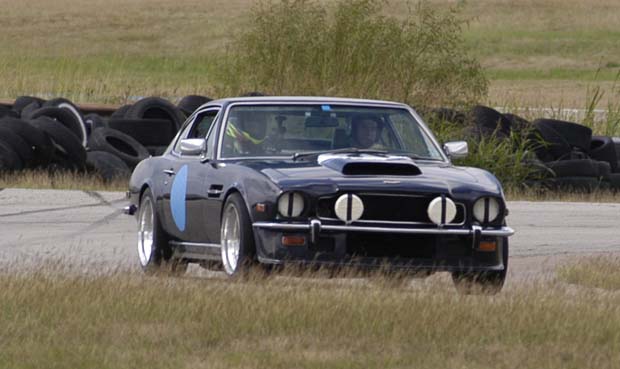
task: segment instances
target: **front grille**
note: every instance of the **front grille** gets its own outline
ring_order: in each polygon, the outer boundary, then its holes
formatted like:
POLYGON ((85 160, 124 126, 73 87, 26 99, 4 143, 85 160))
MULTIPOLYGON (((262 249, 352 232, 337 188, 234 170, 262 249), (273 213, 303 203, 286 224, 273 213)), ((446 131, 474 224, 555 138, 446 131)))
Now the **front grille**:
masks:
MULTIPOLYGON (((357 193, 363 202, 364 206, 364 211, 360 221, 377 222, 393 222, 432 223, 428 217, 427 210, 429 203, 439 194, 427 195, 402 195, 388 194, 366 193, 357 193)), ((334 208, 335 202, 341 194, 323 198, 318 200, 317 211, 318 217, 322 219, 337 219, 334 208)), ((457 203, 457 216, 451 224, 462 224, 465 220, 465 207, 461 204, 457 203)))

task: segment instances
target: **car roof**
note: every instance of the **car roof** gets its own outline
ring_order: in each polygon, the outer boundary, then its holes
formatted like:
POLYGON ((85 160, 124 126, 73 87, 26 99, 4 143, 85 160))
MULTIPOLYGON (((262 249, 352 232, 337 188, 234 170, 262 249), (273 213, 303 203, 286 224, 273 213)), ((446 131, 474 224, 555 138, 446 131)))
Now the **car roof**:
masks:
POLYGON ((282 102, 289 103, 300 103, 323 104, 340 104, 363 105, 377 105, 404 108, 409 108, 406 104, 390 101, 350 98, 328 97, 306 96, 251 96, 247 97, 234 97, 219 99, 211 101, 204 105, 205 107, 213 105, 219 105, 217 106, 228 105, 234 103, 278 103, 282 102))

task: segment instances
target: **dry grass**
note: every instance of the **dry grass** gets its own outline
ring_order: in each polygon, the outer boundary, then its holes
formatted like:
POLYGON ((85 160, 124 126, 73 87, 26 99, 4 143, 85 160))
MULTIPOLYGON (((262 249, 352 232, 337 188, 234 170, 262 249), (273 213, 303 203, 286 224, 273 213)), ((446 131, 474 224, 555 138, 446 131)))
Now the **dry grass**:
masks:
MULTIPOLYGON (((3 33, 0 43, 0 97, 13 98, 19 95, 48 93, 67 96, 79 102, 106 102, 121 103, 131 96, 156 94, 171 97, 192 93, 216 95, 221 91, 214 87, 222 79, 214 62, 218 60, 234 34, 244 27, 248 9, 256 2, 249 0, 181 0, 172 2, 168 0, 61 0, 57 1, 33 0, 26 2, 0 0, 0 23, 3 33)), ((482 0, 465 3, 461 10, 471 26, 463 33, 491 77, 490 103, 510 101, 531 106, 556 106, 581 107, 584 83, 593 81, 598 70, 600 83, 613 79, 620 66, 620 49, 617 26, 620 21, 620 3, 614 0, 581 1, 573 0, 516 1, 482 0)), ((393 0, 385 12, 391 15, 406 14, 407 1, 393 0)), ((452 0, 428 0, 439 8, 456 2, 452 0)))
POLYGON ((569 283, 587 287, 599 288, 616 291, 620 290, 620 258, 616 257, 598 256, 580 260, 576 262, 571 263, 560 268, 558 272, 561 279, 569 283))
POLYGON ((443 280, 401 284, 379 277, 361 280, 335 280, 288 277, 258 278, 235 282, 212 278, 157 278, 122 272, 85 276, 63 271, 46 272, 16 271, 0 273, 0 343, 0 366, 14 368, 180 368, 401 368, 405 367, 428 368, 612 368, 620 366, 620 330, 619 297, 614 295, 577 295, 561 285, 534 285, 504 292, 494 297, 460 296, 443 280))
POLYGON ((46 171, 36 170, 37 171, 26 170, 14 173, 0 173, 0 188, 21 188, 44 189, 83 190, 112 191, 126 191, 128 187, 128 179, 124 178, 120 178, 112 181, 104 181, 96 175, 91 173, 83 173, 61 172, 50 173, 46 171))

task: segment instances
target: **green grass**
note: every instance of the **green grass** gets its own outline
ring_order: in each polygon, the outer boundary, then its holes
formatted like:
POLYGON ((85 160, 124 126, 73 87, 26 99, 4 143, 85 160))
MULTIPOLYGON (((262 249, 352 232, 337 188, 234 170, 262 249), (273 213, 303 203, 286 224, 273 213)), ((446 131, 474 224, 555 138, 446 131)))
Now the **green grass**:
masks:
POLYGON ((403 368, 515 368, 614 368, 620 361, 620 317, 617 313, 619 296, 576 294, 559 285, 531 285, 506 291, 494 297, 458 295, 446 279, 434 277, 425 282, 399 283, 380 277, 349 280, 288 277, 262 278, 239 282, 210 278, 157 278, 122 272, 85 276, 62 270, 38 271, 14 271, 0 273, 0 308, 0 366, 14 368, 183 368, 403 368))

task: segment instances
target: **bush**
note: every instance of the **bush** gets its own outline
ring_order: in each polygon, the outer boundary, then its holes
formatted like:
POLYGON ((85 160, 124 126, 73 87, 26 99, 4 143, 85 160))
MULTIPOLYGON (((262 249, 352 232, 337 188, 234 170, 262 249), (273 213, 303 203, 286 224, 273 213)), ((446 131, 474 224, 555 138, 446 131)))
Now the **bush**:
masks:
POLYGON ((331 5, 305 0, 283 0, 279 2, 261 2, 252 9, 249 25, 242 30, 232 48, 228 60, 235 60, 229 66, 226 81, 235 90, 261 90, 270 94, 347 96, 396 100, 415 105, 455 105, 474 102, 486 95, 487 81, 477 60, 470 56, 461 35, 464 22, 459 16, 459 8, 455 7, 441 12, 424 3, 410 4, 408 14, 402 19, 381 15, 383 8, 390 4, 380 0, 339 0, 331 5))

